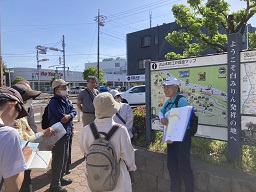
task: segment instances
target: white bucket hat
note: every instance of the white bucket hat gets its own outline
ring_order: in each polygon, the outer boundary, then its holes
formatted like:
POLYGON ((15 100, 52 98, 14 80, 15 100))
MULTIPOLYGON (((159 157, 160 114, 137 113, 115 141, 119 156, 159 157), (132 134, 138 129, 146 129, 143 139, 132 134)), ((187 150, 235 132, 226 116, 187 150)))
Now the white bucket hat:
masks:
POLYGON ((95 109, 95 114, 96 118, 100 119, 104 118, 113 117, 119 110, 121 106, 121 104, 115 101, 113 97, 110 93, 106 92, 104 92, 99 94, 94 98, 93 102, 95 109))
POLYGON ((170 77, 166 79, 163 83, 163 85, 178 85, 179 87, 179 80, 177 78, 173 77, 170 77))
POLYGON ((112 95, 114 97, 121 94, 120 93, 120 92, 114 89, 113 89, 109 91, 112 95))

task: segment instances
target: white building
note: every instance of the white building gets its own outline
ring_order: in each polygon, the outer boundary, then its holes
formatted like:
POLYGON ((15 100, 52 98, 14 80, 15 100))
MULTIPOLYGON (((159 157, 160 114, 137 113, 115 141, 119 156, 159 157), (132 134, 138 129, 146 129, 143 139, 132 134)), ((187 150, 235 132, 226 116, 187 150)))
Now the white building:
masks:
MULTIPOLYGON (((99 68, 103 70, 106 74, 117 74, 126 75, 127 73, 127 64, 126 59, 118 58, 115 59, 111 58, 109 59, 103 59, 103 61, 99 63, 99 68)), ((97 66, 97 62, 93 62, 91 63, 85 63, 85 69, 90 66, 98 67, 97 66)))
MULTIPOLYGON (((53 69, 42 69, 38 70, 35 68, 23 68, 19 67, 21 68, 10 68, 9 70, 14 72, 10 72, 10 76, 7 72, 5 79, 6 79, 6 85, 9 85, 10 82, 17 77, 23 77, 28 81, 31 83, 32 88, 36 90, 40 90, 44 92, 51 92, 52 90, 50 83, 51 82, 53 77, 58 76, 56 77, 64 79, 64 72, 63 70, 59 70, 57 71, 53 69), (37 75, 40 74, 39 76, 37 75)), ((106 86, 111 87, 115 87, 119 86, 127 88, 126 89, 131 87, 131 86, 143 84, 145 83, 145 75, 132 75, 128 76, 125 74, 119 74, 112 69, 113 70, 113 74, 108 73, 105 71, 106 75, 105 73, 104 79, 106 80, 106 86)), ((65 80, 70 82, 70 88, 72 88, 82 86, 86 86, 86 82, 83 78, 83 74, 82 72, 72 71, 66 71, 65 80)))

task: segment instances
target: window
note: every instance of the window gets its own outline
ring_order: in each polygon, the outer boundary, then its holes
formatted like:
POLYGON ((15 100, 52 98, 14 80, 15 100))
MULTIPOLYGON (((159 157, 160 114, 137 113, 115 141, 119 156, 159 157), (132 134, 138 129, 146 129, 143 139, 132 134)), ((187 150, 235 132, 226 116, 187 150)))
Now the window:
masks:
POLYGON ((133 93, 138 93, 145 92, 145 86, 141 86, 143 87, 136 87, 130 91, 133 93))
POLYGON ((144 36, 146 37, 142 37, 140 40, 140 46, 142 47, 146 47, 151 45, 150 38, 150 36, 144 36))
POLYGON ((145 65, 146 63, 151 61, 151 59, 142 59, 144 60, 139 60, 138 65, 139 63, 139 69, 145 69, 145 65))
POLYGON ((120 63, 115 63, 115 67, 120 67, 120 63))

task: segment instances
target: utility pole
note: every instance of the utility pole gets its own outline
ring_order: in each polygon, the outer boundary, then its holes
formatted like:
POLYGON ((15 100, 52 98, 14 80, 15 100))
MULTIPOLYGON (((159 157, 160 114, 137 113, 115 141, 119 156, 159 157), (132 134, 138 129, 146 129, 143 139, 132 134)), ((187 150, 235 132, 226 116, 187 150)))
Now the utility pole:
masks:
POLYGON ((152 19, 152 11, 149 11, 150 21, 150 27, 151 29, 152 19))
POLYGON ((97 84, 98 88, 99 89, 100 78, 99 74, 101 73, 99 72, 100 70, 99 62, 100 58, 100 28, 102 25, 103 27, 105 22, 106 16, 100 15, 100 11, 98 8, 98 16, 95 17, 95 21, 97 22, 98 28, 98 34, 97 49, 97 77, 98 81, 97 79, 98 83, 97 81, 98 85, 97 84))
POLYGON ((63 34, 62 46, 63 50, 62 49, 63 53, 63 61, 64 75, 64 82, 66 79, 66 72, 65 68, 66 70, 65 64, 66 66, 65 61, 65 38, 63 34))
POLYGON ((37 63, 38 77, 38 91, 40 91, 40 73, 41 71, 40 70, 41 66, 39 64, 39 51, 37 48, 36 60, 37 58, 37 63))
POLYGON ((1 88, 4 84, 3 67, 4 68, 2 57, 1 44, 1 17, 0 19, 0 86, 1 88))

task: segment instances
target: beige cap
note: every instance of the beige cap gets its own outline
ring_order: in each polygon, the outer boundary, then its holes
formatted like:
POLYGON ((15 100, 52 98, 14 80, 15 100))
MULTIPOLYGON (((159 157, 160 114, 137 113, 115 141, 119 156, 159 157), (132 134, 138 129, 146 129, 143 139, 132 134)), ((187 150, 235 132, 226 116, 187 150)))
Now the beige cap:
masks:
POLYGON ((70 83, 68 82, 67 82, 62 79, 55 79, 52 83, 52 87, 53 89, 61 85, 67 85, 70 83))
POLYGON ((93 102, 95 109, 95 114, 96 118, 100 119, 104 118, 113 117, 119 110, 121 106, 121 104, 115 101, 113 97, 110 93, 106 92, 104 92, 99 94, 94 98, 93 102))

